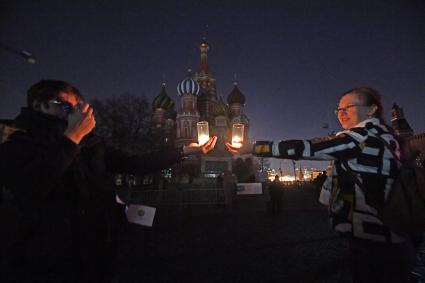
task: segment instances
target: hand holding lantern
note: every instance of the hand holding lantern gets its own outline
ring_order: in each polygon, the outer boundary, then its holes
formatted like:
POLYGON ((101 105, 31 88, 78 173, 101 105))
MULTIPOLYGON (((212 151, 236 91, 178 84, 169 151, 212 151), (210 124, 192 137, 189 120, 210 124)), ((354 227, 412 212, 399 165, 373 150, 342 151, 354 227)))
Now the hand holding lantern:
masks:
POLYGON ((237 124, 233 124, 232 131, 232 140, 231 144, 227 143, 225 144, 229 151, 233 153, 234 154, 247 154, 251 153, 252 149, 252 145, 250 144, 244 144, 244 124, 236 123, 237 124))
POLYGON ((235 124, 233 124, 232 133, 232 146, 236 148, 240 148, 243 146, 244 134, 244 125, 239 123, 235 124))
POLYGON ((192 143, 188 145, 183 147, 183 151, 184 155, 188 155, 200 153, 206 154, 207 153, 214 148, 215 145, 218 137, 214 136, 210 138, 209 134, 208 123, 207 121, 201 121, 197 123, 198 141, 198 143, 192 143))
POLYGON ((197 143, 190 143, 189 145, 185 146, 183 146, 183 154, 187 156, 188 155, 198 154, 201 153, 205 154, 212 150, 214 148, 217 141, 217 136, 214 136, 209 139, 202 145, 201 145, 197 143))

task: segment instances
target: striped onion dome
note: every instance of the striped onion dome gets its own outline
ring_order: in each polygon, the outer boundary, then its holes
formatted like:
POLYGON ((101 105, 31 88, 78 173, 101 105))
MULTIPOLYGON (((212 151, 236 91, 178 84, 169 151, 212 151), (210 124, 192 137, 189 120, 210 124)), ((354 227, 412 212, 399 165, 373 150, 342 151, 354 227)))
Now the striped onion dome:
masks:
POLYGON ((178 84, 177 89, 178 94, 181 96, 185 94, 189 94, 198 95, 200 91, 200 86, 196 80, 192 79, 191 75, 191 71, 189 68, 188 73, 188 75, 182 82, 178 84))
POLYGON ((165 83, 162 83, 161 91, 159 95, 155 97, 152 104, 152 108, 155 109, 161 108, 165 110, 169 109, 174 107, 174 102, 167 94, 165 88, 165 83))

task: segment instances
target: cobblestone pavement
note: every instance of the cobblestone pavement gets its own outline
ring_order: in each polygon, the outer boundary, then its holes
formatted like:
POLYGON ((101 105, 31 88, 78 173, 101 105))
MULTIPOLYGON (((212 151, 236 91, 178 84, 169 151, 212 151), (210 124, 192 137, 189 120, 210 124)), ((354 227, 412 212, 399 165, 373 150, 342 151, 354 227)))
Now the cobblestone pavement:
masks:
POLYGON ((264 196, 241 196, 236 199, 231 210, 217 207, 205 208, 165 209, 160 207, 153 228, 131 225, 121 241, 118 266, 119 282, 352 282, 347 260, 348 248, 345 240, 338 237, 329 227, 326 209, 317 203, 317 192, 311 189, 286 189, 283 201, 283 210, 279 216, 268 215, 264 196))

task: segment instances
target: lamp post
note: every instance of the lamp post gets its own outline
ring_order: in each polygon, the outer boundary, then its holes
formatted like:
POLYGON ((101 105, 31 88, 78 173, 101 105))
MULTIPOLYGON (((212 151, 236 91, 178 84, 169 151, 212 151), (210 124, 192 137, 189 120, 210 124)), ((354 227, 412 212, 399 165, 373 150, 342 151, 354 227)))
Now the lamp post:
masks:
POLYGON ((26 62, 30 64, 34 64, 36 63, 36 59, 33 55, 33 54, 28 51, 6 45, 0 42, 0 49, 19 56, 23 57, 26 61, 26 62))
POLYGON ((280 181, 282 177, 282 161, 280 161, 280 165, 279 169, 280 181))

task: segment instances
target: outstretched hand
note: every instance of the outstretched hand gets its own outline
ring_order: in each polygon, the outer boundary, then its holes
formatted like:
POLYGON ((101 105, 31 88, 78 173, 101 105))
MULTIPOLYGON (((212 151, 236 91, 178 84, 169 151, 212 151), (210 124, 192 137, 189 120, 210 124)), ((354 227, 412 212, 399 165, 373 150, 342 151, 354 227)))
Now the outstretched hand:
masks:
POLYGON ((192 143, 188 145, 183 147, 184 156, 185 155, 190 155, 200 153, 206 154, 214 148, 217 141, 217 136, 213 136, 204 144, 202 145, 197 144, 199 143, 192 143))
POLYGON ((231 153, 236 154, 248 154, 252 153, 253 145, 252 143, 243 144, 241 143, 235 143, 231 144, 227 142, 225 144, 227 148, 231 153))

